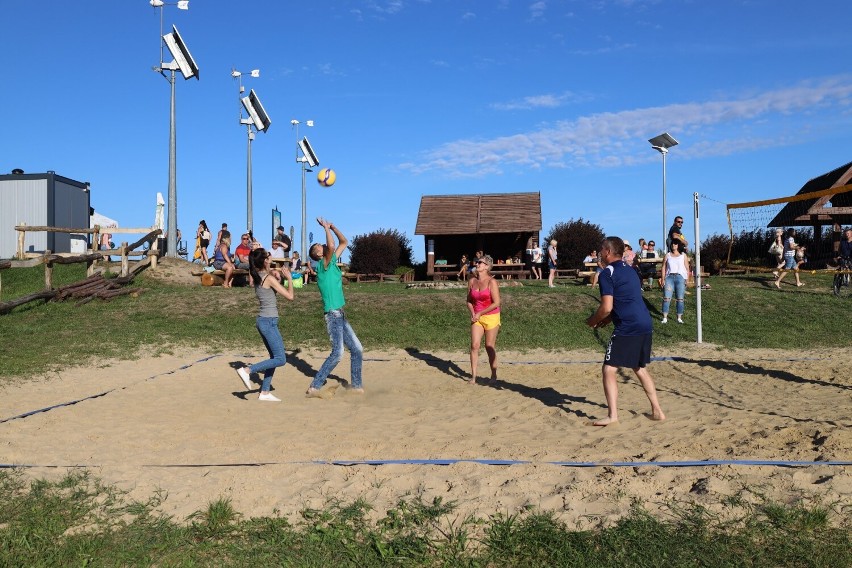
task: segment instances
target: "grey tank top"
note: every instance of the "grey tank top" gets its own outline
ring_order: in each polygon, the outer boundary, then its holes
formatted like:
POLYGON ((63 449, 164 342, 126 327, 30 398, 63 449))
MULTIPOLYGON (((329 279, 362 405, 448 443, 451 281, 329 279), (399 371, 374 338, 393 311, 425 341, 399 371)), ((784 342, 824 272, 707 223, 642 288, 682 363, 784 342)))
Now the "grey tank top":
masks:
MULTIPOLYGON (((255 293, 259 303, 259 308, 258 317, 266 317, 275 318, 279 317, 277 306, 277 301, 275 291, 271 288, 264 288, 261 283, 255 286, 255 293)), ((265 281, 265 279, 270 276, 265 275, 263 280, 265 281)))

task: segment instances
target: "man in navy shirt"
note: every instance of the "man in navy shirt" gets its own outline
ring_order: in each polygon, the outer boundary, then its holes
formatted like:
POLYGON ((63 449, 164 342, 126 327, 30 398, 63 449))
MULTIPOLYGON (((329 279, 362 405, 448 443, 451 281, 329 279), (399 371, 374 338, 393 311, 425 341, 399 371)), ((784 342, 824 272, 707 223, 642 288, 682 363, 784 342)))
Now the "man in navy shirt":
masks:
POLYGON ((618 422, 617 405, 618 390, 617 381, 617 368, 628 367, 632 369, 642 385, 651 405, 651 420, 664 420, 665 416, 659 404, 653 379, 646 367, 649 363, 652 343, 652 320, 643 299, 640 279, 636 271, 622 260, 624 242, 619 237, 607 237, 600 245, 599 259, 605 267, 598 277, 601 299, 600 307, 586 322, 591 328, 597 328, 613 322, 615 327, 607 347, 602 369, 603 386, 608 408, 608 417, 594 422, 594 426, 606 426, 618 422))

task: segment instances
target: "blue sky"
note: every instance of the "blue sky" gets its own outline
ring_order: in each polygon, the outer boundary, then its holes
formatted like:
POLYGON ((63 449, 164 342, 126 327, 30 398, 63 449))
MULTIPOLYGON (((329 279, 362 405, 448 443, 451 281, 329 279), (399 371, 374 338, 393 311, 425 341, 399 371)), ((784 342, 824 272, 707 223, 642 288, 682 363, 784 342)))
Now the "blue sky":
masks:
MULTIPOLYGON (((290 119, 315 121, 314 128, 300 127, 299 134, 308 136, 322 164, 337 171, 337 185, 327 190, 308 178, 308 229, 317 235, 316 215, 327 216, 350 236, 393 227, 410 236, 417 259, 424 257, 423 238, 413 232, 421 195, 537 191, 542 195, 543 235, 557 222, 582 217, 630 240, 662 237, 662 159, 646 140, 667 130, 680 142, 667 156, 668 220, 681 213, 692 235, 692 194, 703 194, 701 235, 727 231, 724 204, 793 194, 809 179, 848 162, 852 106, 851 38, 844 24, 852 17, 852 4, 845 0, 806 3, 796 0, 312 0, 308 2, 191 0, 187 12, 166 4, 163 13, 166 31, 176 24, 200 68, 200 81, 177 79, 177 221, 184 234, 193 234, 201 217, 215 230, 225 220, 236 233, 246 226, 246 132, 238 122, 238 86, 230 71, 260 68, 260 78, 244 77, 243 86, 255 89, 273 122, 253 143, 253 221, 256 234, 268 242, 273 206, 283 211, 284 225, 301 234, 301 176, 290 119)), ((0 171, 53 172, 91 184, 93 207, 127 227, 153 224, 157 191, 168 194, 169 84, 150 68, 159 63, 160 13, 145 0, 3 2, 0 161, 0 171)))

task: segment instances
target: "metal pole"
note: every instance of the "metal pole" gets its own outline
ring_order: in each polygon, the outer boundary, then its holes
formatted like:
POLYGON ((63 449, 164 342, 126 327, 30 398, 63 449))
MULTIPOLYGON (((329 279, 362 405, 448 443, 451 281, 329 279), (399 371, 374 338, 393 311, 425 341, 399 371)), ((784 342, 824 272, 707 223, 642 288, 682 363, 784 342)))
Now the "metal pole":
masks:
POLYGON ((171 70, 170 79, 171 88, 170 117, 169 160, 169 184, 168 191, 169 199, 168 221, 167 256, 172 257, 177 257, 177 236, 176 175, 176 133, 175 94, 175 70, 171 70))
POLYGON ((696 191, 694 194, 694 230, 695 266, 693 267, 695 271, 696 295, 696 314, 697 336, 697 343, 702 343, 703 336, 702 331, 702 291, 700 251, 699 232, 699 195, 696 191))
POLYGON ((247 153, 247 231, 252 233, 253 225, 252 182, 252 139, 251 124, 246 127, 248 132, 247 153))
POLYGON ((302 210, 301 214, 302 218, 301 220, 302 224, 301 233, 301 249, 300 256, 303 258, 307 258, 306 231, 307 231, 306 226, 306 161, 301 161, 302 171, 302 210))
POLYGON ((667 196, 666 185, 666 162, 667 148, 661 148, 660 151, 662 155, 663 159, 663 209, 662 213, 663 225, 663 238, 662 242, 664 246, 664 254, 668 253, 668 248, 667 241, 668 237, 667 224, 667 207, 666 200, 667 196))

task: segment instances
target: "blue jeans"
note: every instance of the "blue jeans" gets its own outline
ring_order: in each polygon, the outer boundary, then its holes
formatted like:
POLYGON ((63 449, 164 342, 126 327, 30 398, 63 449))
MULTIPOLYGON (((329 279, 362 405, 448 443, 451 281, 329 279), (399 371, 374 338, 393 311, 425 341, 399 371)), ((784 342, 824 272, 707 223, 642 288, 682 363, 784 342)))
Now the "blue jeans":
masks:
POLYGON ((268 317, 256 317, 256 327, 260 333, 269 354, 270 358, 250 366, 249 373, 264 373, 264 375, 261 391, 266 392, 270 390, 271 383, 275 368, 283 366, 286 364, 285 346, 278 325, 278 318, 268 317))
POLYGON ((310 388, 319 389, 324 385, 328 376, 341 360, 344 345, 349 349, 351 357, 351 388, 362 388, 362 372, 363 348, 355 333, 346 318, 343 309, 327 311, 324 316, 330 341, 331 341, 332 351, 321 367, 311 384, 310 388))
POLYGON ((674 292, 676 300, 676 311, 678 316, 682 316, 684 312, 685 281, 682 275, 678 274, 668 274, 665 279, 664 298, 662 308, 663 315, 668 314, 671 299, 674 292))

